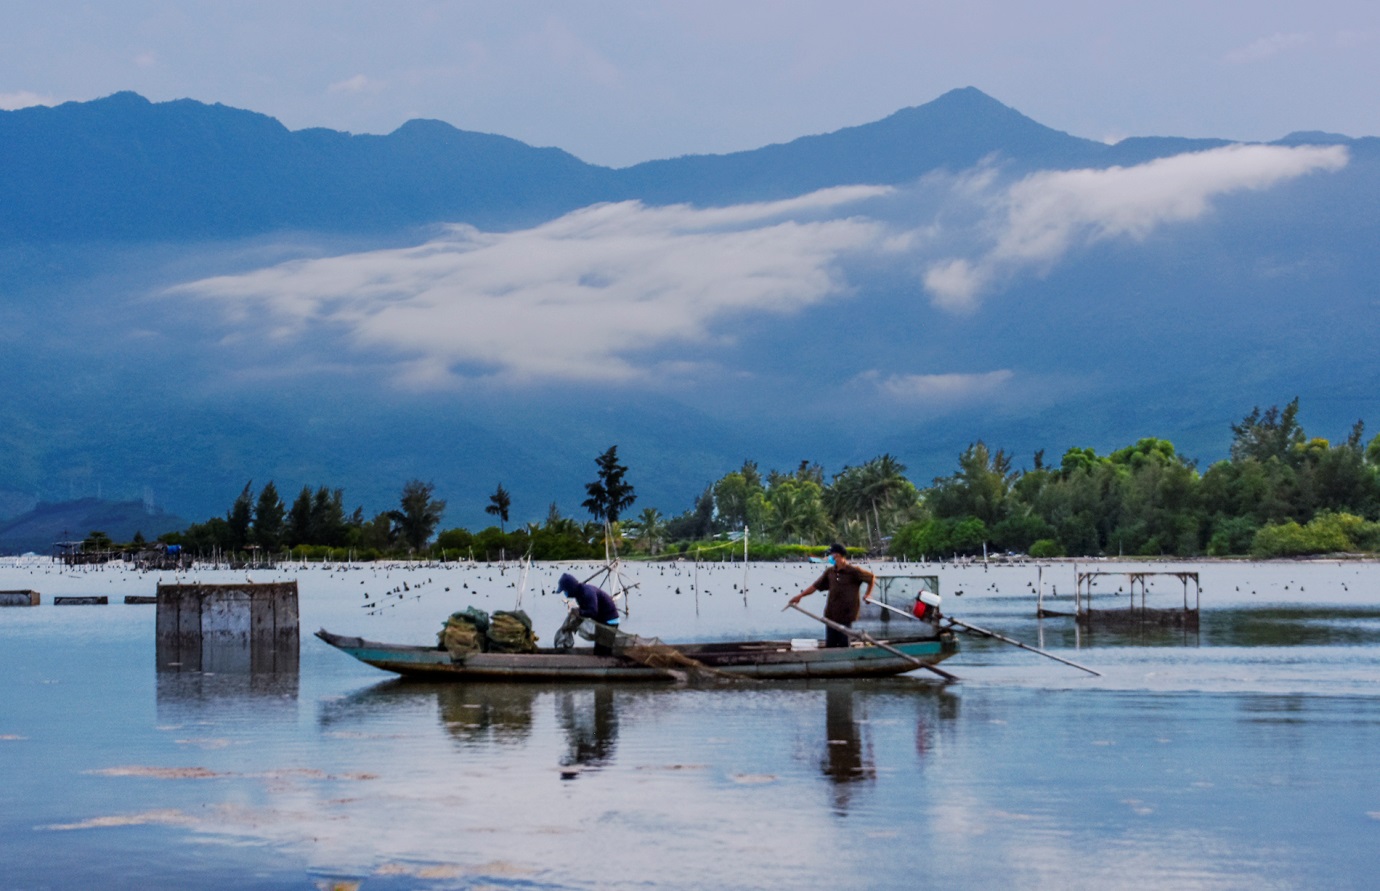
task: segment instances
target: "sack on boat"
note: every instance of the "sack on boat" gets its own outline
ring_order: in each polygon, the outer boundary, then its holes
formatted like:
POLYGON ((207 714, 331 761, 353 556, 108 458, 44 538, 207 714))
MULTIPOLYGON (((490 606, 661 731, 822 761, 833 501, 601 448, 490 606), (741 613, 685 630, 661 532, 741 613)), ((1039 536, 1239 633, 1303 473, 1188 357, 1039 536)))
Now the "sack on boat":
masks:
POLYGON ((438 641, 455 659, 484 651, 486 638, 491 622, 487 613, 474 607, 469 607, 463 611, 455 612, 448 618, 444 627, 438 634, 438 641))
POLYGON ((497 611, 492 615, 487 634, 487 649, 491 652, 520 653, 531 653, 536 651, 537 636, 533 633, 531 619, 522 609, 513 611, 497 611))

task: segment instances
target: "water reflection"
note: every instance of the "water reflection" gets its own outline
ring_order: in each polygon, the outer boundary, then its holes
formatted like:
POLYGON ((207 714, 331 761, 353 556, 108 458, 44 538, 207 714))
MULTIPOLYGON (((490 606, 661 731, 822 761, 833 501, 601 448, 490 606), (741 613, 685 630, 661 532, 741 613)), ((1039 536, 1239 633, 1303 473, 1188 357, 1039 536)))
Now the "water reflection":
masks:
POLYGON ((434 707, 441 726, 454 741, 466 749, 527 744, 546 701, 551 701, 556 725, 564 735, 566 751, 559 759, 560 766, 594 770, 612 763, 616 749, 619 724, 619 688, 605 685, 581 686, 526 684, 487 684, 421 683, 396 679, 380 683, 323 705, 319 717, 320 725, 333 728, 376 718, 388 719, 401 710, 417 707, 434 707))
POLYGON ((567 750, 560 760, 561 766, 576 766, 586 769, 598 769, 612 762, 616 748, 619 724, 615 692, 610 687, 601 686, 583 690, 562 690, 556 697, 558 720, 565 734, 567 750))
POLYGON ((852 688, 830 688, 825 693, 825 720, 826 742, 820 769, 832 786, 834 812, 839 815, 847 815, 855 790, 862 784, 871 783, 877 777, 872 741, 870 735, 865 738, 863 730, 855 716, 855 701, 858 695, 852 688))
POLYGON ((537 697, 535 690, 529 687, 496 684, 462 685, 437 685, 435 690, 439 717, 448 734, 457 741, 466 745, 481 745, 492 743, 510 745, 525 742, 532 733, 534 704, 537 697))
POLYGON ((252 720, 279 712, 295 716, 299 691, 299 676, 297 672, 217 673, 193 671, 162 671, 156 675, 157 714, 161 723, 182 723, 203 719, 207 716, 225 717, 240 715, 252 720))
MULTIPOLYGON (((1094 626, 1090 627, 1075 625, 1074 632, 1078 647, 1109 646, 1170 647, 1199 646, 1202 642, 1201 625, 1167 625, 1153 622, 1141 623, 1134 622, 1113 626, 1094 626)), ((1042 632, 1040 639, 1045 639, 1042 632)))
POLYGON ((1380 643, 1380 609, 1352 608, 1315 608, 1291 607, 1254 610, 1226 610, 1214 613, 1208 627, 1207 642, 1214 646, 1260 647, 1317 646, 1360 646, 1380 643))
MULTIPOLYGON (((1166 627, 1151 623, 1113 627, 1082 628, 1070 619, 1037 619, 1033 623, 1035 645, 1042 648, 1055 647, 1071 648, 1136 646, 1141 647, 1299 647, 1372 646, 1380 644, 1380 608, 1341 606, 1279 606, 1251 609, 1237 608, 1202 611, 1200 628, 1166 627)), ((969 636, 964 641, 965 653, 978 653, 1001 648, 999 643, 969 636)), ((1027 631, 1024 621, 1013 625, 1008 618, 1002 631, 1019 636, 1027 631)))
MULTIPOLYGON (((876 724, 874 713, 893 714, 896 703, 905 703, 905 711, 913 711, 915 756, 922 770, 936 749, 946 724, 951 728, 960 716, 961 696, 951 687, 915 683, 911 680, 898 678, 868 682, 842 681, 825 683, 823 700, 824 734, 818 763, 820 775, 827 781, 833 813, 838 816, 848 816, 855 807, 859 793, 873 788, 879 775, 874 727, 889 726, 895 722, 886 718, 876 724)), ((902 751, 894 747, 883 751, 883 760, 902 751)))
POLYGON ((156 638, 155 657, 158 672, 258 673, 263 674, 298 672, 299 654, 295 638, 285 645, 276 645, 273 640, 219 640, 208 637, 200 639, 183 636, 160 636, 156 638))

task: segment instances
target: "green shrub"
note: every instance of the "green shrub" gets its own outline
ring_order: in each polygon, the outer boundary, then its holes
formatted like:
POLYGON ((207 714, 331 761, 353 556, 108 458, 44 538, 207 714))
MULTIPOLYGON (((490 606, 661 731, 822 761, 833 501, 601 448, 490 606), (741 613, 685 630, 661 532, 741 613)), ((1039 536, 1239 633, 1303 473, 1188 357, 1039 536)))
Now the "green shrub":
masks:
POLYGON ((1359 549, 1352 535, 1369 538, 1374 534, 1365 527, 1373 525, 1354 515, 1325 513, 1317 516, 1304 527, 1293 521, 1264 527, 1255 534, 1251 551, 1253 555, 1263 557, 1285 557, 1353 551, 1359 549))

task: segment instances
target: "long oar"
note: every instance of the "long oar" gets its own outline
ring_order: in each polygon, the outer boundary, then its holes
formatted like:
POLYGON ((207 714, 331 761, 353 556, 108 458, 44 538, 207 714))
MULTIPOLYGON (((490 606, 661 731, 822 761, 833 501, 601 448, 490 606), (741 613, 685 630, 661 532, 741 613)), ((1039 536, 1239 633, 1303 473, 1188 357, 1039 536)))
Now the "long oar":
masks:
POLYGON ((866 642, 896 655, 915 665, 938 675, 950 681, 956 681, 960 680, 957 676, 931 665, 884 642, 875 640, 865 631, 854 629, 831 620, 822 616, 816 615, 794 603, 788 603, 787 607, 792 608, 850 637, 861 639, 866 642))
MULTIPOLYGON (((1021 642, 990 631, 944 615, 943 620, 984 636, 990 637, 1039 654, 1087 672, 1100 677, 1101 673, 1069 660, 1059 657, 1040 649, 1032 647, 1021 642)), ((908 612, 869 598, 868 602, 895 613, 906 616, 917 621, 924 621, 908 612)))

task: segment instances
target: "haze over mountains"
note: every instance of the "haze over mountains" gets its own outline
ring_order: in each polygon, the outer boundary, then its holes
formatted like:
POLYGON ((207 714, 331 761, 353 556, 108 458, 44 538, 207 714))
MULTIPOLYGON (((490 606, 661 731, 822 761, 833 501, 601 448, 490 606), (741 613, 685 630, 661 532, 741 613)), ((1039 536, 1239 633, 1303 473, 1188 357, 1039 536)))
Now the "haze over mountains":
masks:
POLYGON ((150 489, 160 507, 191 518, 222 512, 249 478, 292 494, 303 485, 344 486, 347 506, 390 507, 406 478, 434 479, 454 524, 485 525, 484 500, 500 480, 513 493, 515 521, 540 520, 552 500, 576 515, 597 453, 617 442, 643 505, 678 514, 711 481, 751 457, 767 468, 818 460, 831 472, 887 451, 901 458, 918 484, 953 470, 956 453, 978 437, 1015 453, 1020 466, 1039 448, 1052 460, 1075 444, 1106 450, 1154 434, 1207 461, 1225 454, 1231 424, 1251 409, 1301 396, 1305 429, 1335 439, 1375 412, 1380 140, 1300 132, 1267 146, 1165 137, 1106 145, 1050 130, 970 87, 871 124, 732 155, 680 157, 616 170, 589 165, 564 152, 417 120, 384 137, 288 130, 262 114, 188 101, 154 104, 131 94, 0 114, 0 520, 44 502, 104 493, 134 500, 150 489))

